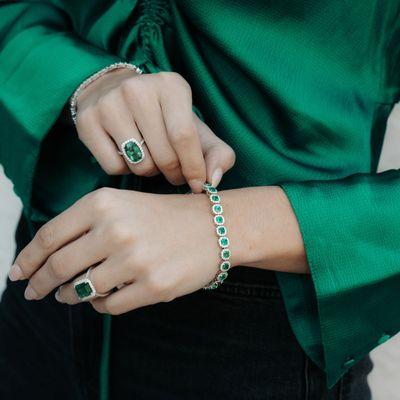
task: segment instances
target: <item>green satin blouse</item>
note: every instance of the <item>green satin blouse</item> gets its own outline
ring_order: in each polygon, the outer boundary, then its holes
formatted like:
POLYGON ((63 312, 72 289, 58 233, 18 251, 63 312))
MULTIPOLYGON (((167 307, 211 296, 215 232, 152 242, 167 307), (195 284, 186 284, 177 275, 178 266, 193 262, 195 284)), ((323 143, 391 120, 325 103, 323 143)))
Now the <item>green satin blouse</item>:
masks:
POLYGON ((326 372, 328 385, 332 386, 348 369, 379 344, 400 330, 400 174, 395 168, 380 174, 375 173, 388 115, 399 94, 400 82, 400 0, 361 0, 343 1, 321 0, 138 0, 97 1, 93 0, 52 0, 48 1, 1 1, 0 7, 0 160, 23 202, 25 214, 34 222, 46 221, 86 193, 109 181, 78 139, 72 125, 67 136, 51 130, 73 91, 85 78, 107 65, 122 60, 136 63, 148 73, 166 70, 180 72, 192 86, 194 103, 207 124, 237 152, 237 165, 223 178, 222 189, 261 185, 280 185, 287 194, 299 222, 311 271, 311 276, 279 273, 278 277, 292 327, 300 344, 310 358, 326 372))

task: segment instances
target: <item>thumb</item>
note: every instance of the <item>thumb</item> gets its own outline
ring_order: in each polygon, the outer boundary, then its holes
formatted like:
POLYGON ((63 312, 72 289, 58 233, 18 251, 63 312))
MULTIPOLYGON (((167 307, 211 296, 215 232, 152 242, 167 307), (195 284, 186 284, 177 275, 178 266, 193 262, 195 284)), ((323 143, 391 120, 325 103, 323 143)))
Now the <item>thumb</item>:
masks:
POLYGON ((215 135, 213 131, 205 124, 200 120, 196 121, 197 129, 202 147, 205 163, 206 165, 207 181, 216 187, 220 182, 224 173, 225 173, 235 164, 235 151, 226 143, 215 135))

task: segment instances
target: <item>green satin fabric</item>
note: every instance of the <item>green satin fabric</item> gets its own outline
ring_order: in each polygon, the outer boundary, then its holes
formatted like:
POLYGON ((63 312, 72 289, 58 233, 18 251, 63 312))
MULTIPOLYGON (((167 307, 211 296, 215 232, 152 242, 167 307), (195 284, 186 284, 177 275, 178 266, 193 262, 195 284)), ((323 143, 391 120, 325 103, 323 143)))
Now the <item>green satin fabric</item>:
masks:
POLYGON ((237 151, 237 164, 224 178, 220 188, 278 184, 285 190, 299 222, 312 274, 308 276, 282 273, 278 275, 293 330, 305 351, 327 373, 327 381, 330 387, 353 365, 386 338, 400 331, 400 212, 397 200, 400 196, 400 172, 394 169, 379 175, 375 173, 388 114, 398 97, 400 84, 399 53, 400 1, 358 0, 354 1, 302 0, 267 1, 255 0, 201 0, 194 2, 179 0, 106 1, 84 0, 76 1, 54 0, 0 3, 0 105, 1 137, 0 160, 24 203, 25 213, 33 220, 46 220, 64 209, 84 194, 109 181, 79 141, 72 127, 70 136, 61 135, 55 130, 48 134, 76 86, 90 74, 117 60, 129 60, 149 72, 172 70, 182 73, 192 86, 194 103, 208 125, 237 151))

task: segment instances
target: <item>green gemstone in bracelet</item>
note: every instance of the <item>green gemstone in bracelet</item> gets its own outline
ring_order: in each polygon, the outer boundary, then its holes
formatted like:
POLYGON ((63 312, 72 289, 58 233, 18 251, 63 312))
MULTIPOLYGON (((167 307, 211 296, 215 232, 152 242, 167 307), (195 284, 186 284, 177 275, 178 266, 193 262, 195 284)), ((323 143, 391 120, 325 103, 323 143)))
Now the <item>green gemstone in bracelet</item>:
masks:
POLYGON ((221 200, 219 195, 215 194, 212 194, 209 196, 212 203, 219 203, 220 201, 221 200))
POLYGON ((230 268, 231 267, 231 263, 228 261, 223 261, 220 265, 220 270, 224 272, 228 271, 230 268))
POLYGON ((221 205, 219 204, 215 204, 212 206, 212 210, 214 214, 218 214, 217 215, 222 213, 223 211, 223 209, 221 205))
POLYGON ((219 238, 219 245, 223 248, 227 248, 229 245, 229 239, 225 236, 223 236, 219 238))
POLYGON ((220 255, 221 253, 221 258, 226 261, 227 260, 231 257, 231 251, 228 249, 222 249, 220 255))
POLYGON ((217 289, 219 285, 219 283, 218 282, 214 282, 210 285, 210 289, 217 289))
POLYGON ((218 236, 225 236, 227 234, 227 230, 225 226, 224 226, 221 225, 216 227, 216 231, 218 236))
POLYGON ((217 278, 218 282, 222 282, 221 283, 228 277, 228 273, 226 272, 222 272, 218 274, 217 278))
POLYGON ((212 186, 209 186, 204 189, 206 190, 208 194, 213 194, 217 193, 217 189, 216 188, 212 186))
POLYGON ((221 215, 218 215, 214 216, 214 221, 216 225, 223 225, 225 221, 224 217, 221 215))

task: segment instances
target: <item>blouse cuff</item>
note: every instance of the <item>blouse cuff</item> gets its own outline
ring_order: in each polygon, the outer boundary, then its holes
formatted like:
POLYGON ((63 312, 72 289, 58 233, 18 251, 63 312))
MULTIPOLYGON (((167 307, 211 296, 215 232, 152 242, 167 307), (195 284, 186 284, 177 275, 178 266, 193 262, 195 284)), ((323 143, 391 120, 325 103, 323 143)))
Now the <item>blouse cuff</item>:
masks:
POLYGON ((290 182, 281 184, 291 204, 300 226, 311 274, 307 276, 292 274, 278 273, 278 277, 293 330, 303 348, 310 358, 326 371, 328 384, 331 388, 344 373, 373 349, 400 331, 400 210, 397 202, 400 197, 400 170, 390 170, 380 174, 355 174, 340 180, 324 181, 290 182), (302 293, 300 300, 295 293, 302 293))

